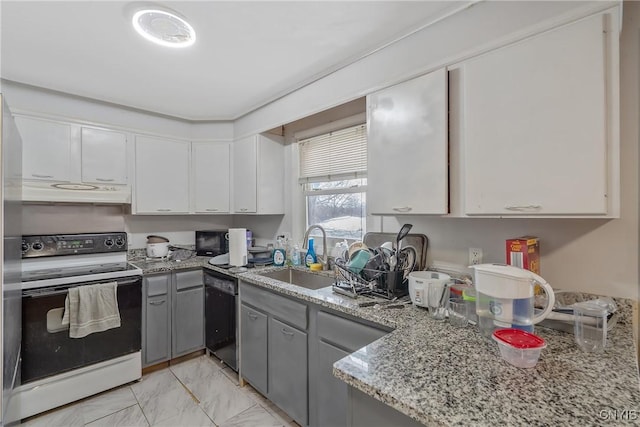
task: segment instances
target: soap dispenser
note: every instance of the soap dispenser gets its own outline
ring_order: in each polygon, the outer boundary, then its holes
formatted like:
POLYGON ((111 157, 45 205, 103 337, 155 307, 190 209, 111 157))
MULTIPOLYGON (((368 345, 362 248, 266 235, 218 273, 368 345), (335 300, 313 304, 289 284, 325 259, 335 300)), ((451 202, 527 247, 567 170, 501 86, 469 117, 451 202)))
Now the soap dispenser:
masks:
POLYGON ((310 238, 308 242, 308 249, 305 258, 305 265, 309 268, 310 264, 317 263, 317 257, 314 248, 314 239, 310 238))
POLYGON ((284 266, 286 259, 286 249, 285 249, 281 239, 279 237, 276 242, 276 247, 273 252, 273 262, 274 266, 284 266))

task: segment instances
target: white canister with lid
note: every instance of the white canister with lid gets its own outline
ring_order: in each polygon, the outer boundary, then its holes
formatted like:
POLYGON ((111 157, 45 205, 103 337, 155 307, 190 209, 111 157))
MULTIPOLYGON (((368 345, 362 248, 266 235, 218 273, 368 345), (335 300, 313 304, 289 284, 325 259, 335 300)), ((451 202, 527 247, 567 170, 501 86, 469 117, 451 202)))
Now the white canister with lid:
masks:
POLYGON ((415 271, 408 274, 409 292, 411 300, 414 305, 427 308, 428 306, 428 290, 431 284, 438 283, 438 284, 451 282, 451 278, 448 274, 431 271, 415 271))

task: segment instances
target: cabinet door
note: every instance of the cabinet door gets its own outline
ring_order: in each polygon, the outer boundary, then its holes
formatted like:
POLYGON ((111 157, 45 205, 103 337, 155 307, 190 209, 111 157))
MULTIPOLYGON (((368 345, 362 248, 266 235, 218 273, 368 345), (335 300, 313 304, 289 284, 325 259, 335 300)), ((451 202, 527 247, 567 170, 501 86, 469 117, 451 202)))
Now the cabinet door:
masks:
POLYGON ((269 318, 269 390, 268 397, 297 422, 304 426, 308 424, 308 377, 307 362, 308 358, 307 334, 283 323, 273 318, 269 318))
POLYGON ((240 375, 249 382, 253 386, 264 394, 267 394, 268 390, 267 363, 268 337, 267 333, 268 329, 267 316, 259 311, 242 304, 241 310, 240 351, 240 375))
POLYGON ((136 140, 135 153, 135 185, 136 213, 155 213, 159 214, 188 213, 189 209, 189 181, 190 143, 188 142, 138 136, 136 140))
POLYGON ((192 143, 193 189, 194 200, 193 204, 195 213, 230 213, 230 162, 231 160, 229 143, 192 143))
POLYGON ((24 179, 59 181, 70 181, 71 151, 71 125, 23 117, 16 117, 15 121, 22 139, 23 155, 23 161, 22 170, 24 179))
POLYGON ((444 68, 431 73, 374 93, 367 97, 368 150, 367 209, 369 214, 448 214, 448 165, 447 74, 444 68))
POLYGON ((257 192, 256 212, 259 214, 284 214, 284 147, 282 138, 274 135, 258 135, 257 180, 259 184, 259 188, 257 192))
POLYGON ((465 210, 469 215, 482 214, 536 215, 607 214, 607 97, 604 16, 594 16, 472 59, 463 65, 463 138, 465 210))
POLYGON ((172 350, 172 357, 176 357, 204 348, 204 285, 198 287, 176 292, 175 297, 173 317, 172 350))
POLYGON ((349 353, 322 341, 318 341, 318 350, 317 397, 318 401, 317 422, 317 426, 346 426, 347 422, 347 384, 337 378, 333 374, 333 364, 337 361, 349 355, 349 353))
POLYGON ((257 213, 257 141, 255 136, 251 136, 234 142, 233 148, 234 208, 235 213, 257 213))
POLYGON ((82 182, 104 184, 127 184, 127 139, 125 134, 118 132, 82 127, 81 132, 82 182))
POLYGON ((143 355, 144 365, 146 366, 161 362, 170 359, 171 355, 171 314, 169 286, 171 274, 144 277, 144 299, 145 303, 144 308, 143 355))

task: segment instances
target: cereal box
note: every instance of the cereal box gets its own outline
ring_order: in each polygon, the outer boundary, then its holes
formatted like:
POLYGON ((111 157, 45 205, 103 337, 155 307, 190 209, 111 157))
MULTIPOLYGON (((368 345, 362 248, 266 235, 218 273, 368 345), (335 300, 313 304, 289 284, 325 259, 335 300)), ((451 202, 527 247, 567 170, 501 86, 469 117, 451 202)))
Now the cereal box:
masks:
POLYGON ((529 270, 537 274, 540 274, 540 262, 539 239, 533 236, 523 236, 523 237, 506 240, 506 264, 515 266, 529 270))

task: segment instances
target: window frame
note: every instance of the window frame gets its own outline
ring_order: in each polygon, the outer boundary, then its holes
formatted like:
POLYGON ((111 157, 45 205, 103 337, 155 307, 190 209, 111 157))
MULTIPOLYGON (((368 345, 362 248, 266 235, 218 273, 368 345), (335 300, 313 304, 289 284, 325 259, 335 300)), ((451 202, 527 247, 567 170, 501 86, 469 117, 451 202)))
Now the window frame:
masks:
MULTIPOLYGON (((309 210, 310 196, 350 194, 360 194, 361 200, 365 205, 361 212, 362 236, 358 238, 351 238, 327 236, 327 240, 330 250, 336 242, 346 241, 351 242, 361 240, 366 232, 367 219, 366 206, 367 184, 366 177, 368 172, 360 168, 356 171, 337 174, 328 173, 320 176, 301 177, 302 155, 300 148, 300 142, 318 137, 325 137, 332 133, 352 128, 362 128, 353 130, 363 132, 364 138, 364 157, 362 151, 358 154, 363 158, 366 166, 366 145, 367 141, 366 128, 366 117, 362 114, 340 121, 340 126, 331 127, 323 126, 316 128, 316 131, 310 130, 295 135, 298 146, 298 183, 301 189, 304 206, 304 222, 305 230, 316 223, 310 223, 309 210), (342 188, 322 189, 310 189, 315 184, 342 181, 359 181, 361 183, 342 188)), ((311 235, 316 236, 321 235, 320 231, 314 230, 311 235)))

